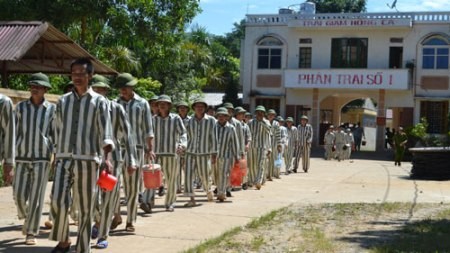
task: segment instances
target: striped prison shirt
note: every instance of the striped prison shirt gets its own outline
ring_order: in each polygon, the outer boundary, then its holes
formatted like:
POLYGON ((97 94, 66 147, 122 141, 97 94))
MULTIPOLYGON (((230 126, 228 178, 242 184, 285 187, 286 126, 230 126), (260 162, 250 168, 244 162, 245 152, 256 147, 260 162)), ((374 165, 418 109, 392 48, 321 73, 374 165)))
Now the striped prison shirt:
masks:
POLYGON ((186 125, 186 129, 188 138, 187 145, 186 153, 198 155, 217 154, 216 134, 214 130, 215 126, 216 119, 213 117, 205 114, 203 118, 199 120, 194 116, 190 118, 186 125))
POLYGON ((271 129, 270 122, 264 119, 260 121, 256 119, 252 119, 248 124, 252 137, 252 142, 251 144, 252 148, 261 149, 263 149, 271 151, 271 129))
POLYGON ((10 164, 14 164, 15 160, 15 120, 12 102, 10 98, 1 94, 0 95, 0 155, 0 163, 4 159, 6 163, 10 164))
POLYGON ((50 161, 52 153, 54 152, 54 124, 56 109, 56 105, 51 103, 44 99, 44 100, 40 105, 36 106, 29 100, 23 101, 17 104, 15 112, 16 116, 16 161, 25 162, 35 162, 50 161))
POLYGON ((238 149, 237 151, 240 156, 244 155, 245 149, 245 143, 244 132, 242 124, 240 121, 233 117, 230 117, 229 124, 231 124, 235 129, 236 135, 237 133, 238 143, 238 149))
POLYGON ((102 96, 90 88, 80 97, 75 91, 64 94, 59 100, 57 105, 55 127, 56 158, 72 158, 76 160, 94 160, 98 162, 103 147, 110 145, 114 148, 113 135, 108 105, 108 101, 102 96))
POLYGON ((178 146, 185 148, 187 144, 187 136, 186 129, 181 118, 177 114, 169 113, 169 115, 164 118, 158 115, 153 118, 154 122, 153 123, 155 137, 154 142, 154 153, 157 155, 175 155, 178 146))
POLYGON ((294 147, 297 144, 298 134, 297 128, 295 126, 291 126, 291 128, 287 127, 286 126, 287 134, 288 144, 290 147, 294 147))
POLYGON ((277 146, 282 144, 281 141, 281 130, 278 121, 274 120, 270 123, 269 123, 271 126, 271 143, 272 147, 277 147, 277 146))
POLYGON ((280 141, 282 145, 284 145, 288 144, 288 137, 287 128, 284 126, 279 126, 280 130, 280 141))
POLYGON ((132 99, 128 101, 123 100, 122 98, 118 98, 117 102, 122 105, 127 113, 130 125, 131 125, 135 136, 136 144, 136 148, 141 149, 146 149, 146 142, 147 138, 153 138, 154 136, 152 124, 152 115, 149 104, 145 99, 135 93, 132 99))
POLYGON ((239 158, 239 143, 235 127, 227 121, 223 126, 217 120, 215 128, 217 140, 217 145, 218 149, 217 158, 235 158, 237 161, 239 158))
POLYGON ((297 126, 298 132, 298 144, 301 148, 302 147, 307 143, 312 143, 313 134, 313 130, 311 125, 309 124, 304 125, 306 126, 302 126, 301 124, 297 126))
POLYGON ((249 126, 246 123, 242 122, 241 122, 243 129, 244 135, 245 145, 249 144, 252 140, 252 138, 249 126))
POLYGON ((111 115, 111 120, 113 132, 114 139, 116 148, 112 153, 112 157, 113 161, 123 161, 124 157, 122 157, 122 150, 124 149, 128 152, 125 152, 127 159, 125 159, 129 163, 128 166, 137 166, 136 155, 136 145, 132 128, 128 120, 127 114, 124 109, 121 105, 114 101, 108 101, 111 115))

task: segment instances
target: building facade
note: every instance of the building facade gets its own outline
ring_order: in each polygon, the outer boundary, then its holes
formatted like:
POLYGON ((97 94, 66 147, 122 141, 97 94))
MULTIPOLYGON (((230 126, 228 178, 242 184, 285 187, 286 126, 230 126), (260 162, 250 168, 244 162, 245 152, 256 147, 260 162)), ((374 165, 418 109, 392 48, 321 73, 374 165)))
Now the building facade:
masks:
MULTIPOLYGON (((373 148, 380 149, 384 147, 384 142, 387 110, 392 111, 392 126, 412 126, 425 116, 429 123, 429 132, 435 134, 443 134, 448 132, 448 122, 450 93, 449 82, 450 78, 449 63, 450 39, 450 12, 376 13, 303 14, 280 11, 280 14, 268 15, 247 15, 245 36, 241 49, 241 83, 243 87, 243 102, 252 110, 260 104, 278 111, 281 115, 294 117, 297 123, 301 115, 307 115, 316 132, 314 136, 320 136, 321 129, 326 124, 338 125, 342 123, 341 108, 355 99, 370 98, 377 104, 376 118, 367 122, 358 122, 366 129, 373 132, 373 148)), ((314 143, 319 145, 319 138, 315 138, 314 143)))

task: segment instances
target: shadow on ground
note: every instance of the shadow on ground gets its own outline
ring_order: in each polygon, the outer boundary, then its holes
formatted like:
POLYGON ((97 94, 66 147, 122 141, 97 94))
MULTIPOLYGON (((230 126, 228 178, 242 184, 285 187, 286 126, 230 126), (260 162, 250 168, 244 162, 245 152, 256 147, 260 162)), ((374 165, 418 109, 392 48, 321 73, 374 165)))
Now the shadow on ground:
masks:
MULTIPOLYGON (((346 237, 342 237, 337 239, 345 242, 358 244, 362 248, 370 250, 375 253, 376 252, 450 252, 450 240, 447 239, 450 237, 450 221, 447 219, 440 219, 436 220, 426 219, 424 220, 408 223, 395 229, 383 230, 372 230, 355 232, 346 237)), ((395 226, 404 221, 400 220, 398 221, 392 221, 392 226, 395 226)))

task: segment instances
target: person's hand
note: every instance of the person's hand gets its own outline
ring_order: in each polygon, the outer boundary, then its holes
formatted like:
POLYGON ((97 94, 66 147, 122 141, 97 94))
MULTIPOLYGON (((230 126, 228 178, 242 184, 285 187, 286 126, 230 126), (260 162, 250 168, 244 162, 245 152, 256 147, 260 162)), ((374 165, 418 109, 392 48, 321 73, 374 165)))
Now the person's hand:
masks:
POLYGON ((137 167, 135 166, 128 166, 127 169, 128 174, 131 175, 137 170, 137 167))
POLYGON ((267 152, 267 157, 270 157, 271 153, 271 151, 269 149, 267 152))
POLYGON ((145 157, 148 159, 154 161, 156 160, 156 156, 154 152, 151 150, 147 151, 146 150, 145 157))
POLYGON ((180 155, 184 153, 184 147, 180 145, 179 145, 176 150, 176 152, 179 156, 180 155))
POLYGON ((249 144, 245 145, 245 152, 248 152, 249 148, 249 144))
POLYGON ((11 185, 13 180, 14 173, 13 172, 13 165, 11 164, 4 163, 3 168, 3 177, 4 185, 7 186, 11 185))
POLYGON ((281 153, 282 151, 282 146, 280 145, 278 145, 277 148, 278 153, 281 153))
POLYGON ((211 164, 214 165, 215 164, 217 159, 217 155, 216 154, 212 154, 211 157, 211 164))
POLYGON ((106 173, 111 174, 112 174, 113 170, 113 168, 109 160, 106 160, 102 162, 101 167, 100 169, 106 171, 106 173))

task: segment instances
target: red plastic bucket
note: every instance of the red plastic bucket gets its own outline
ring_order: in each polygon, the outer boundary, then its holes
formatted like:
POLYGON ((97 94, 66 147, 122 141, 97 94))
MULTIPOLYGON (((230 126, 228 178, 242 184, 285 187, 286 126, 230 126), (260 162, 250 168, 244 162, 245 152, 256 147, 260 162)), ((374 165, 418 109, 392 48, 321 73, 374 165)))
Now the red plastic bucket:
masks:
POLYGON ((239 161, 239 162, 241 170, 242 177, 245 177, 247 174, 247 161, 246 159, 242 159, 240 160, 239 161))
POLYGON ((97 185, 104 191, 112 191, 114 188, 117 182, 117 178, 114 176, 110 174, 109 174, 104 170, 102 170, 99 177, 97 181, 97 185))
POLYGON ((231 170, 230 175, 230 183, 232 187, 235 186, 241 186, 242 182, 242 172, 241 167, 239 162, 236 162, 231 170))
POLYGON ((161 168, 159 164, 149 164, 143 166, 143 177, 144 185, 146 189, 157 189, 161 186, 163 185, 163 172, 162 174, 161 168))

